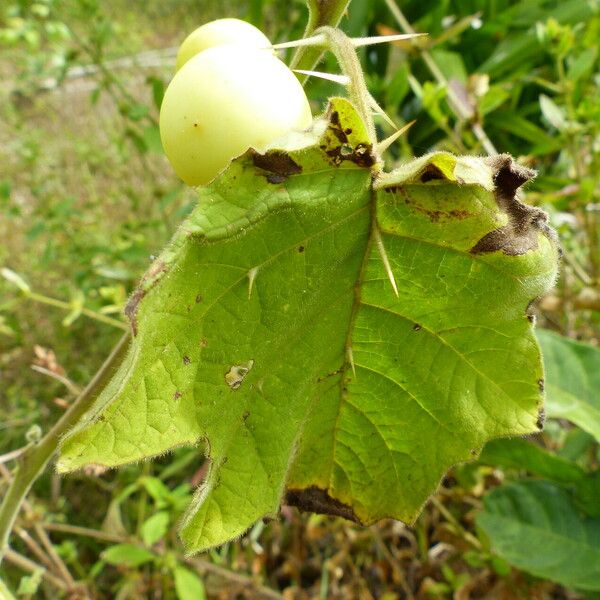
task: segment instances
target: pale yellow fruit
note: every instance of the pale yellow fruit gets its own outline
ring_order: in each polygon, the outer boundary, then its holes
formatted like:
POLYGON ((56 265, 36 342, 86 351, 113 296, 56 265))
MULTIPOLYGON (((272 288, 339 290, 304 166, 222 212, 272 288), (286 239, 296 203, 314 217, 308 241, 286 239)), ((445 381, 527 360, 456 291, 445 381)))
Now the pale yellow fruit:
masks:
POLYGON ((207 23, 199 27, 187 37, 181 45, 177 55, 176 70, 180 69, 190 58, 209 48, 225 44, 238 44, 258 48, 268 48, 272 43, 259 29, 244 21, 233 18, 224 18, 207 23))
POLYGON ((207 49, 190 60, 176 74, 165 92, 160 114, 160 132, 164 150, 174 169, 181 179, 192 186, 204 184, 214 178, 231 160, 251 147, 262 150, 271 142, 292 130, 308 129, 312 121, 309 103, 302 87, 290 69, 269 51, 235 45, 223 45, 207 49))

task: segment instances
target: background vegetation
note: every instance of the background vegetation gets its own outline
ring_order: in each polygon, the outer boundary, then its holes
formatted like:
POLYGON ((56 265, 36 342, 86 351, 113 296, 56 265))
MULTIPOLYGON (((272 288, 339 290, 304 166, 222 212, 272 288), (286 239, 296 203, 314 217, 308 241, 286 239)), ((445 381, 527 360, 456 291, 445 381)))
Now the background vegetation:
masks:
MULTIPOLYGON (((37 482, 19 521, 10 554, 0 573, 13 594, 26 598, 202 598, 423 598, 593 598, 600 589, 600 577, 591 583, 561 563, 546 571, 527 560, 536 549, 510 554, 481 513, 491 514, 507 488, 514 506, 532 502, 536 492, 558 501, 556 515, 548 508, 549 528, 558 529, 552 519, 573 512, 568 530, 581 526, 590 540, 580 561, 600 559, 598 443, 593 434, 600 429, 598 346, 600 342, 600 68, 600 6, 593 0, 530 0, 404 1, 397 7, 387 0, 354 0, 341 26, 350 36, 406 31, 410 27, 431 34, 425 42, 376 47, 361 54, 373 94, 399 126, 415 120, 413 128, 388 152, 390 165, 438 148, 463 153, 509 152, 541 174, 528 188, 527 201, 548 210, 566 253, 556 291, 537 306, 538 324, 589 346, 569 346, 579 358, 556 377, 556 384, 595 406, 597 424, 574 426, 569 415, 548 421, 543 435, 491 445, 480 461, 454 468, 412 529, 391 520, 365 530, 341 520, 301 514, 284 506, 279 522, 261 523, 239 541, 192 560, 183 556, 174 530, 179 516, 205 470, 194 449, 182 449, 157 461, 105 472, 93 469, 61 479, 50 471, 37 482)), ((9 480, 15 454, 53 424, 119 339, 124 302, 136 281, 194 203, 194 193, 177 180, 163 156, 157 129, 158 106, 173 71, 175 48, 197 25, 220 16, 242 16, 262 28, 275 42, 301 37, 307 13, 302 1, 130 0, 5 0, 0 6, 0 267, 5 267, 0 283, 0 490, 9 480)), ((343 93, 331 82, 311 81, 309 91, 316 114, 328 95, 343 93)), ((537 532, 516 528, 513 534, 523 540, 537 532)), ((328 57, 322 70, 336 70, 335 62, 328 57)), ((394 131, 382 120, 382 135, 394 131)), ((547 537, 533 542, 545 548, 547 537)))

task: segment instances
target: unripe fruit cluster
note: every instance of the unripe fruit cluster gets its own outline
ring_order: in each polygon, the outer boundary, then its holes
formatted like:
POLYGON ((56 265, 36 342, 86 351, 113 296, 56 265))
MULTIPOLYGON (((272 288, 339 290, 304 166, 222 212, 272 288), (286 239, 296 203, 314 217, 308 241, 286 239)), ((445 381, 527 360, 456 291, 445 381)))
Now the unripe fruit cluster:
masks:
POLYGON ((192 186, 208 183, 236 157, 252 147, 260 151, 276 139, 292 130, 302 130, 310 126, 312 117, 309 104, 303 89, 295 76, 285 64, 276 57, 266 36, 252 25, 236 19, 221 19, 201 26, 183 41, 177 57, 177 72, 166 90, 160 113, 160 134, 165 152, 175 171, 183 181, 192 186))

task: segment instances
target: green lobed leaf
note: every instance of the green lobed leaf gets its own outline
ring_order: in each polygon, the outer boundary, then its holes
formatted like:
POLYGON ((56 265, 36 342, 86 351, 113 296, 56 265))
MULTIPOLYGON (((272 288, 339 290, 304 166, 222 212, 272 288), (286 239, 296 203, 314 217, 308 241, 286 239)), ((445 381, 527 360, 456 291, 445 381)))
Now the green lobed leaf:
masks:
POLYGON ((483 159, 434 152, 386 175, 379 171, 363 124, 348 100, 334 99, 326 121, 316 122, 315 131, 263 155, 248 151, 199 194, 198 205, 144 277, 127 308, 135 336, 125 361, 81 424, 64 440, 58 467, 63 473, 90 463, 114 466, 162 453, 180 445, 201 444, 210 458, 210 468, 184 519, 181 536, 189 552, 202 550, 234 538, 264 516, 275 516, 282 502, 368 524, 387 516, 411 522, 450 465, 475 457, 488 439, 534 432, 540 427, 542 365, 526 307, 553 284, 558 252, 548 233, 543 212, 519 203, 514 193, 532 175, 505 156, 483 159))
POLYGON ((484 510, 477 516, 477 523, 489 537, 494 551, 516 567, 537 576, 555 581, 569 587, 585 590, 600 590, 600 518, 586 518, 580 515, 567 492, 549 482, 541 481, 523 481, 499 487, 484 498, 484 510))
POLYGON ((538 330, 537 336, 543 350, 545 366, 547 373, 546 385, 547 395, 546 411, 550 417, 567 419, 595 437, 600 443, 600 349, 567 338, 547 330, 538 330))

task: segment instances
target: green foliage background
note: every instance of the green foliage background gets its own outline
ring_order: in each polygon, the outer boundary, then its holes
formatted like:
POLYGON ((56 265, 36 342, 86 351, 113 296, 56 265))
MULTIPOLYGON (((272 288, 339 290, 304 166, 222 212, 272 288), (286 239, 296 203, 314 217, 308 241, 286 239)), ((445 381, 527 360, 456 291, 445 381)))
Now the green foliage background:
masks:
MULTIPOLYGON (((401 9, 414 28, 431 34, 426 46, 381 46, 361 52, 371 91, 397 124, 417 122, 385 158, 391 166, 432 150, 484 155, 478 125, 499 151, 511 153, 540 174, 528 188, 527 201, 548 210, 566 253, 556 291, 538 304, 538 325, 588 344, 583 351, 570 349, 574 367, 551 383, 564 389, 562 398, 576 396, 588 411, 579 419, 557 411, 542 434, 513 447, 495 448, 486 459, 455 468, 411 531, 391 521, 364 531, 342 521, 284 511, 281 522, 257 525, 245 538, 188 563, 174 534, 175 526, 204 468, 196 451, 180 450, 157 461, 101 473, 89 471, 62 479, 51 473, 37 482, 19 527, 47 526, 58 557, 94 598, 183 598, 191 588, 234 594, 243 586, 254 585, 253 594, 271 594, 260 585, 301 597, 449 597, 452 593, 473 594, 509 589, 522 598, 560 593, 551 578, 571 588, 598 589, 569 572, 532 566, 495 538, 494 517, 511 518, 516 538, 525 534, 522 504, 548 485, 553 486, 558 514, 570 505, 580 526, 596 528, 598 495, 597 388, 598 357, 599 327, 600 201, 598 188, 600 116, 599 7, 593 0, 473 0, 469 2, 402 2, 401 9), (426 55, 432 59, 443 78, 433 76, 426 55), (461 103, 452 110, 448 89, 461 103), (513 511, 506 510, 505 497, 511 497, 513 511), (65 525, 85 528, 69 532, 65 525)), ((0 279, 0 454, 22 447, 35 424, 46 430, 60 416, 75 387, 84 386, 121 333, 99 316, 119 321, 128 293, 196 201, 193 193, 177 182, 161 152, 155 125, 162 92, 172 73, 172 52, 167 51, 200 23, 221 16, 243 16, 259 26, 276 42, 300 37, 307 16, 302 2, 251 1, 241 2, 46 0, 9 0, 0 6, 0 265, 20 274, 33 290, 28 299, 11 281, 0 279), (70 381, 71 385, 29 368, 32 363, 70 381)), ((341 26, 350 35, 373 35, 401 28, 383 0, 354 1, 341 26)), ((7 562, 0 572, 13 591, 24 597, 55 597, 52 583, 7 562)), ((314 80, 307 87, 317 113, 328 96, 341 93, 335 84, 314 80)), ((15 538, 13 549, 43 563, 20 536, 15 538)), ((382 136, 393 131, 384 121, 378 124, 382 136)), ((321 67, 331 71, 337 68, 331 57, 321 67)), ((551 356, 562 356, 555 340, 551 356)), ((580 556, 599 551, 589 546, 580 556)))

